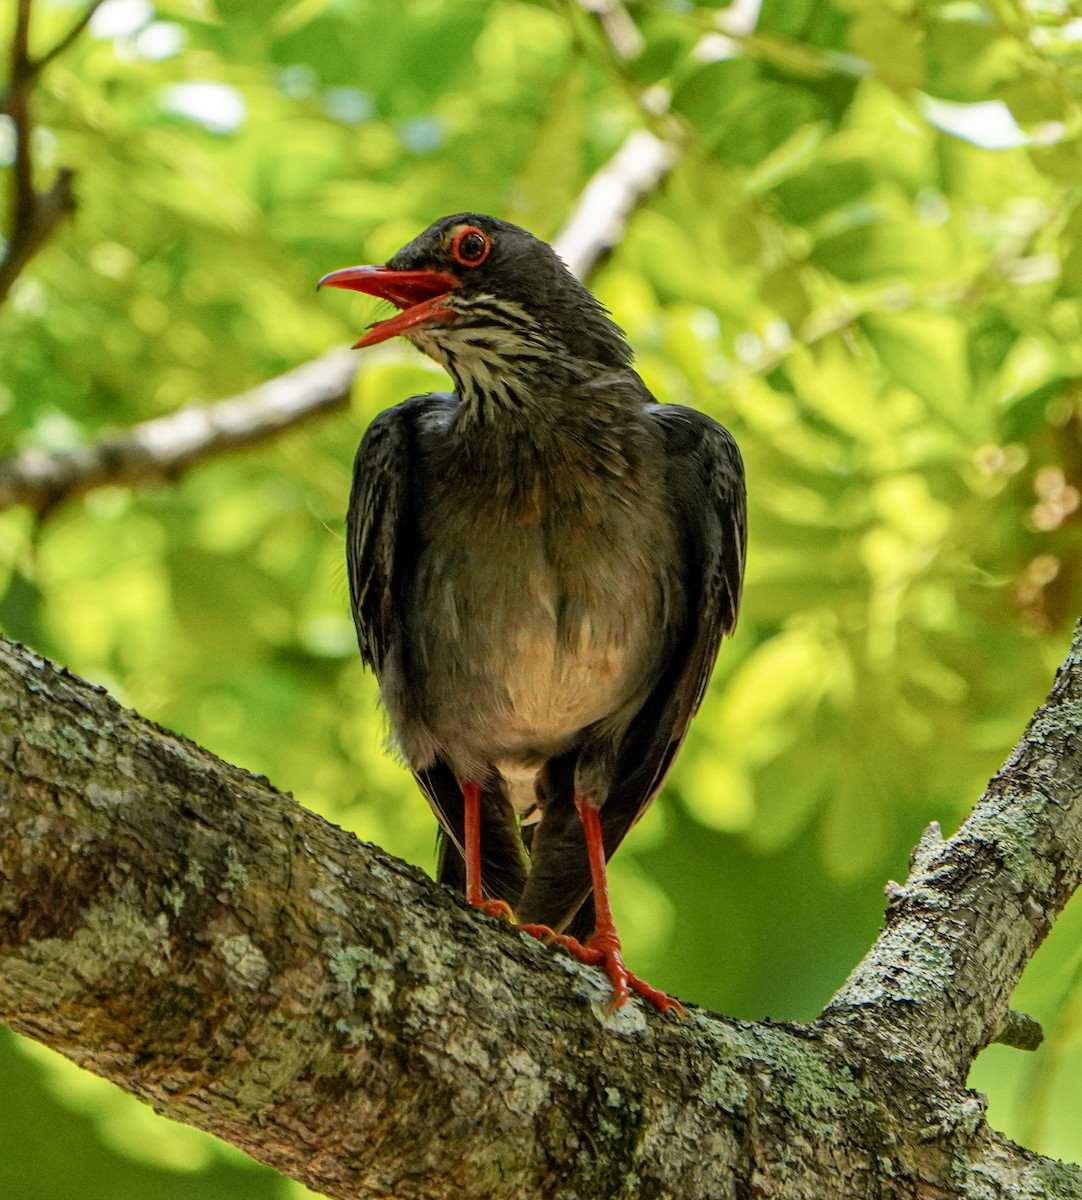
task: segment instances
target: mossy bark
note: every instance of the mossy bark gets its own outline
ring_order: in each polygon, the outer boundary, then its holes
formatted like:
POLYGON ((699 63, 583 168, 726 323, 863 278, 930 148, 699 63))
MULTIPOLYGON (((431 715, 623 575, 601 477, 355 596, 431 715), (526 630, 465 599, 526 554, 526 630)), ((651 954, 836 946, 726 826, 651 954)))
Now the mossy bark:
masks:
POLYGON ((974 1200, 1082 1197, 1082 1171, 1030 1155, 987 1128, 980 1099, 964 1090, 962 1066, 997 1026, 1020 968, 1074 886, 1079 793, 1077 700, 1082 694, 1079 642, 1022 746, 1039 746, 1056 788, 1035 788, 1025 754, 1016 751, 971 820, 994 820, 995 797, 1025 785, 1034 803, 1024 811, 1025 839, 995 840, 1002 853, 947 886, 941 856, 962 837, 925 845, 882 938, 822 1018, 809 1026, 739 1023, 690 1007, 682 1023, 633 1001, 609 1015, 609 984, 599 973, 466 909, 420 873, 308 813, 269 785, 120 707, 110 697, 8 642, 0 643, 0 1018, 144 1099, 169 1117, 200 1126, 331 1197, 469 1198, 780 1200, 957 1196, 974 1200), (970 958, 985 955, 988 990, 972 995, 970 958), (899 935, 899 911, 927 933, 899 935), (938 887, 936 906, 918 899, 938 887))

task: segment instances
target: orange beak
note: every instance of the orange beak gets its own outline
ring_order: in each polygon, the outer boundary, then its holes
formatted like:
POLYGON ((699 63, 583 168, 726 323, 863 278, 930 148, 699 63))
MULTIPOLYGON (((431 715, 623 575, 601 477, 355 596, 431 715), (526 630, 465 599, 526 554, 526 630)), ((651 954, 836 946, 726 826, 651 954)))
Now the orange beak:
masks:
POLYGON ((334 271, 321 278, 317 287, 328 286, 358 291, 389 301, 402 310, 397 316, 376 323, 355 343, 353 349, 369 346, 396 336, 416 327, 453 321, 456 315, 443 305, 448 296, 460 283, 454 276, 433 270, 395 270, 385 266, 353 266, 334 271))

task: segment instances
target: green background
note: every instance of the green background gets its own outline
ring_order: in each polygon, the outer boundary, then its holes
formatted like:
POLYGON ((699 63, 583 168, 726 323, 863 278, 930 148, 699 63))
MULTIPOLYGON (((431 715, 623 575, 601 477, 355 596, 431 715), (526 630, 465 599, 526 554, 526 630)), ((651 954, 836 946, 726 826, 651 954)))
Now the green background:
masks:
MULTIPOLYGON (((385 309, 364 297, 314 293, 315 279, 337 266, 382 260, 441 214, 484 210, 554 236, 590 175, 643 125, 680 140, 680 162, 591 281, 635 345, 640 371, 659 398, 700 406, 732 428, 747 458, 751 535, 743 615, 667 789, 612 863, 613 895, 630 962, 656 985, 735 1017, 809 1019, 822 1007, 879 929, 885 881, 904 878, 908 851, 931 819, 953 831, 1044 696, 1082 606, 1079 489, 1082 485, 1081 16, 1063 3, 765 0, 760 10, 659 1, 618 8, 622 41, 573 3, 352 0, 110 0, 35 89, 35 156, 42 189, 60 164, 76 168, 79 210, 26 269, 0 311, 0 448, 66 448, 199 400, 230 396, 356 335, 385 309)), ((347 608, 342 537, 352 455, 365 426, 381 408, 445 381, 404 345, 364 371, 348 410, 158 486, 101 489, 39 517, 24 507, 0 512, 0 626, 138 709, 292 792, 300 802, 412 861, 432 867, 433 821, 405 773, 384 755, 374 682, 361 671, 347 608)), ((0 1195, 30 1200, 268 1200, 304 1190, 6 1032, 0 1036, 0 1195)), ((971 1084, 990 1095, 992 1123, 1033 1149, 1082 1160, 1082 909, 1073 905, 1025 974, 1015 1004, 1041 1019, 1049 1038, 1033 1056, 995 1046, 978 1059, 971 1084)), ((40 54, 78 18, 80 6, 37 0, 32 43, 40 54)), ((12 128, 0 117, 0 163, 11 164, 12 128)))

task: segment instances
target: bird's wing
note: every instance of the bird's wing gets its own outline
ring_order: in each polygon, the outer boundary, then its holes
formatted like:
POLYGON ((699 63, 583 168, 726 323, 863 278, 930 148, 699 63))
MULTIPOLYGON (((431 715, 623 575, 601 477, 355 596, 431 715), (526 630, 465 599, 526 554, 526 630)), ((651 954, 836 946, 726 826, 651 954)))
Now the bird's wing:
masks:
MULTIPOLYGON (((435 394, 413 398, 385 411, 369 425, 356 454, 346 528, 346 549, 351 608, 363 661, 376 673, 383 695, 409 693, 409 649, 405 623, 408 582, 420 543, 416 507, 422 448, 420 422, 434 409, 449 402, 449 397, 435 394)), ((455 778, 445 771, 419 771, 410 763, 422 789, 445 828, 454 829, 455 778)), ((461 810, 461 794, 456 801, 461 810)))
POLYGON ((351 607, 362 658, 381 680, 385 666, 403 650, 402 581, 410 544, 416 542, 410 486, 416 452, 416 423, 419 397, 381 413, 369 426, 356 453, 347 519, 347 562, 351 607))
MULTIPOLYGON (((352 611, 363 661, 374 670, 383 690, 407 687, 409 649, 404 624, 405 594, 419 542, 415 505, 419 458, 424 449, 421 425, 427 415, 454 403, 444 393, 415 397, 384 412, 370 424, 356 455, 347 523, 347 562, 352 611)), ((526 862, 514 814, 500 788, 489 783, 482 795, 483 872, 486 894, 515 904, 525 882, 526 862)), ((415 777, 442 827, 438 874, 441 881, 455 886, 462 874, 463 800, 459 784, 450 768, 439 758, 421 768, 411 763, 415 777)))
POLYGON ((648 412, 663 433, 667 465, 667 484, 681 536, 687 613, 684 629, 661 679, 633 721, 620 747, 614 786, 605 806, 611 831, 617 842, 657 793, 707 689, 722 637, 734 631, 738 616, 744 571, 747 527, 744 471, 740 452, 730 432, 702 412, 676 405, 655 405, 648 412))
MULTIPOLYGON (((746 509, 743 466, 739 451, 730 433, 701 412, 674 405, 654 405, 647 411, 659 430, 666 457, 666 485, 680 533, 687 615, 663 675, 631 722, 617 749, 610 787, 600 811, 606 854, 610 856, 659 790, 705 692, 722 637, 734 630, 739 608, 745 559, 746 509)), ((547 769, 549 803, 531 848, 535 864, 522 903, 521 919, 563 927, 575 936, 584 937, 591 931, 590 878, 583 837, 572 803, 574 762, 570 755, 565 762, 551 759, 547 769)))
POLYGON ((656 405, 649 413, 665 433, 669 482, 678 520, 684 529, 688 592, 690 603, 687 647, 674 693, 674 727, 682 735, 704 696, 722 637, 734 631, 739 613, 746 554, 747 520, 743 461, 735 441, 726 429, 701 412, 676 405, 656 405))

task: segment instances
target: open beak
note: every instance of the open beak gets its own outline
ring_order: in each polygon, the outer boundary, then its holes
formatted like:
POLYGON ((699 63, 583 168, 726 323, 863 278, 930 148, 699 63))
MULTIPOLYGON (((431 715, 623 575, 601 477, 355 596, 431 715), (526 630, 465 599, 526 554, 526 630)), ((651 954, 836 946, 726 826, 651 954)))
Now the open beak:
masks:
POLYGON ((460 282, 454 276, 433 270, 394 270, 386 266, 353 266, 334 271, 321 278, 317 287, 328 286, 358 291, 389 301, 402 310, 397 316, 376 323, 355 343, 353 348, 362 348, 388 339, 418 326, 442 323, 454 320, 454 314, 443 303, 460 282))

